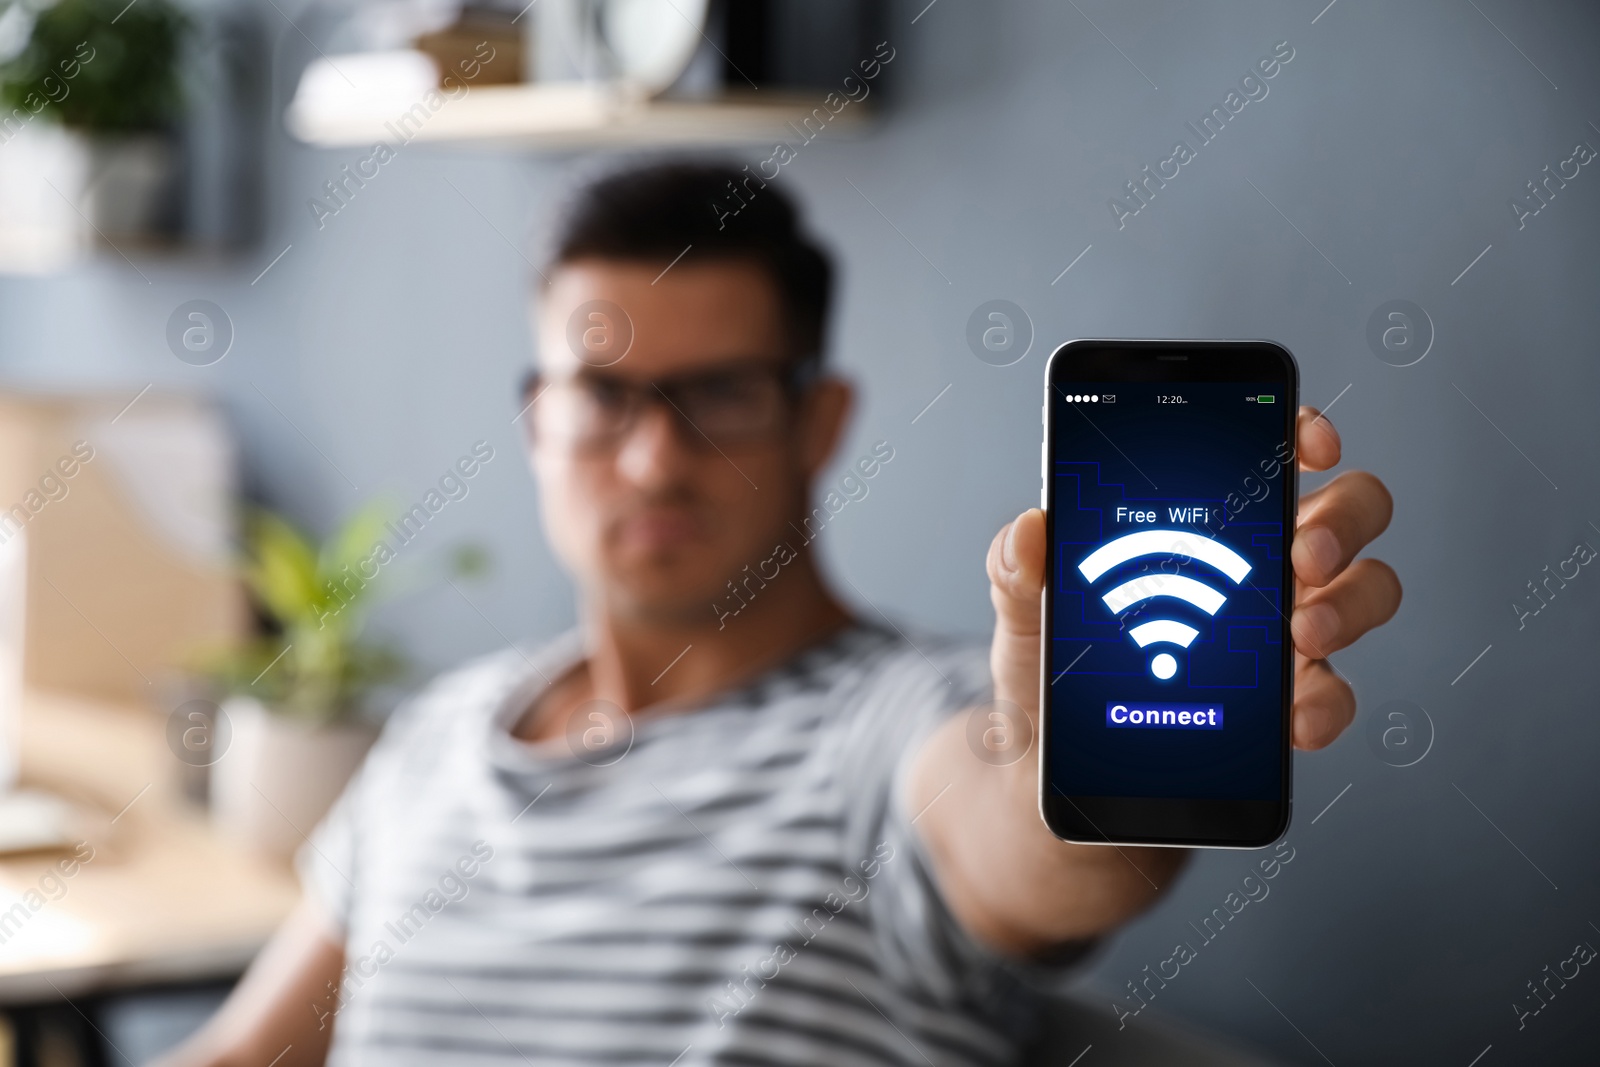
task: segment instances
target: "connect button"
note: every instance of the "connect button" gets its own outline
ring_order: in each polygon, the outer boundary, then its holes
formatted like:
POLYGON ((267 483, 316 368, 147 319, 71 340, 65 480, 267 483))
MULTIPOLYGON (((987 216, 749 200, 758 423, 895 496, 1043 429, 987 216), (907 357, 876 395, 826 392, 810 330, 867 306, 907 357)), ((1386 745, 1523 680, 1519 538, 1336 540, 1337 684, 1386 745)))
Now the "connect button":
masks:
POLYGON ((1114 728, 1137 728, 1222 730, 1224 721, 1222 705, 1161 703, 1150 705, 1135 703, 1108 702, 1106 706, 1106 726, 1114 728))

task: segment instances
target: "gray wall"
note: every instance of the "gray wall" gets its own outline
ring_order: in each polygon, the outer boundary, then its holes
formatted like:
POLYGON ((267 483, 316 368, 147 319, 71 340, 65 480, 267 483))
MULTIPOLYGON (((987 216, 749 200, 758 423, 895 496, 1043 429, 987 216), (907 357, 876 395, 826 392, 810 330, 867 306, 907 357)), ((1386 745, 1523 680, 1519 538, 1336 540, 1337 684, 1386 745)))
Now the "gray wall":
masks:
MULTIPOLYGON (((1595 664, 1600 572, 1588 567, 1520 631, 1510 603, 1581 539, 1600 547, 1593 424, 1600 163, 1592 163, 1519 231, 1507 198, 1583 140, 1600 147, 1595 11, 1577 2, 1384 4, 1371 0, 1302 3, 978 3, 912 0, 890 18, 897 92, 877 131, 857 141, 825 133, 783 172, 847 267, 834 347, 866 395, 845 458, 886 437, 898 456, 823 539, 828 562, 878 608, 921 625, 982 634, 991 622, 981 561, 995 527, 1036 498, 1040 372, 1051 345, 1076 335, 1273 337, 1299 356, 1306 402, 1335 406, 1348 464, 1379 472, 1396 495, 1395 523, 1374 549, 1402 574, 1407 601, 1392 626, 1335 660, 1361 695, 1362 717, 1330 751, 1298 756, 1294 861, 1157 996, 1150 1008, 1231 1033, 1296 1063, 1462 1063, 1584 1062, 1600 984, 1587 968, 1520 1030, 1511 1002, 1583 939, 1599 945, 1595 664), (1296 55, 1255 102, 1120 231, 1106 202, 1283 39, 1296 55), (996 296, 1022 304, 1037 331, 1031 354, 1006 369, 978 362, 962 337, 969 312, 996 296), (1364 338, 1369 313, 1395 297, 1422 304, 1437 332, 1426 359, 1403 369, 1378 360, 1364 338), (1396 769, 1366 739, 1373 712, 1396 699, 1426 708, 1435 736, 1422 762, 1396 769)), ((0 281, 0 369, 10 384, 194 387, 221 397, 242 439, 252 485, 305 522, 322 529, 374 491, 412 502, 477 438, 492 441, 499 456, 426 536, 418 560, 464 538, 486 543, 498 561, 492 582, 422 588, 394 602, 384 619, 429 667, 557 629, 573 619, 568 585, 552 564, 512 428, 511 380, 532 353, 524 322, 526 239, 577 160, 412 145, 319 233, 304 202, 356 152, 298 148, 278 134, 270 153, 268 238, 236 262, 139 261, 149 283, 114 256, 60 278, 0 281), (238 329, 233 353, 210 369, 181 365, 162 342, 170 310, 197 296, 221 303, 238 329), (255 275, 289 244, 293 249, 253 287, 255 275)), ((1220 851, 1202 856, 1167 901, 1117 939, 1088 982, 1107 1004, 1220 904, 1258 857, 1220 851)), ((277 21, 280 74, 303 46, 277 21)))

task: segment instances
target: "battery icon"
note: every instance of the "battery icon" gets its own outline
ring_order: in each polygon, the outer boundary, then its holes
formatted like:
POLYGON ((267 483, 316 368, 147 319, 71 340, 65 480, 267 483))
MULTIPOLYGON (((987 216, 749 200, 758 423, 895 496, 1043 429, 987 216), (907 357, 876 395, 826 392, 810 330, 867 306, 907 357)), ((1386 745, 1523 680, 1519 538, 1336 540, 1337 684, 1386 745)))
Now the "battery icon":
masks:
POLYGON ((1271 404, 1275 402, 1275 396, 1271 394, 1262 394, 1255 397, 1255 401, 1260 404, 1271 404))

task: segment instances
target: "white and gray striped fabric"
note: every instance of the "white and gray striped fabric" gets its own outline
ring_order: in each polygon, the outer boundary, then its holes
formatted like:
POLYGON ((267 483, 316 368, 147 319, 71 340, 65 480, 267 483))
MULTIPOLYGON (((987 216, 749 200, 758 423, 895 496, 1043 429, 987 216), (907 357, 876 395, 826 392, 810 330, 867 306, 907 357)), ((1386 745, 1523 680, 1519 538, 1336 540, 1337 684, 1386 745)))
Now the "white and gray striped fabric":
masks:
POLYGON ((967 936, 938 895, 897 783, 918 741, 949 713, 987 698, 989 679, 985 645, 917 637, 858 623, 748 684, 687 712, 640 718, 625 756, 576 759, 564 738, 532 745, 513 739, 509 729, 546 684, 583 655, 576 631, 533 654, 510 649, 441 677, 397 712, 364 766, 298 857, 306 890, 344 930, 347 959, 329 1063, 337 1065, 546 1064, 972 1065, 1008 1063, 1031 1031, 1040 990, 1062 986, 1075 970, 1071 959, 1024 965, 993 954, 967 936))

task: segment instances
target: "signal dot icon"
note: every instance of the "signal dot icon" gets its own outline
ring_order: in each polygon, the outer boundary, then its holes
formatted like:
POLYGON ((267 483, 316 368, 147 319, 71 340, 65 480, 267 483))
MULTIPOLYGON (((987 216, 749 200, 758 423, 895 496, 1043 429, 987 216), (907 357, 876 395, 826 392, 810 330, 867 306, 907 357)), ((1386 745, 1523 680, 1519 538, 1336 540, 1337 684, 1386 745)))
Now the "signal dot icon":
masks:
MULTIPOLYGON (((1094 550, 1078 564, 1078 570, 1091 585, 1110 570, 1130 561, 1150 556, 1179 557, 1196 560, 1218 571, 1238 586, 1253 568, 1240 554, 1220 542, 1181 530, 1151 529, 1120 536, 1094 550)), ((1212 616, 1227 602, 1226 594, 1198 580, 1176 573, 1145 574, 1119 584, 1100 597, 1113 616, 1120 616, 1130 608, 1152 598, 1167 597, 1182 600, 1212 616)), ((1130 628, 1128 634, 1140 648, 1166 644, 1187 649, 1199 634, 1197 629, 1176 619, 1158 618, 1130 628)), ((1177 675, 1177 658, 1168 651, 1159 651, 1148 664, 1152 675, 1165 682, 1177 675)))

